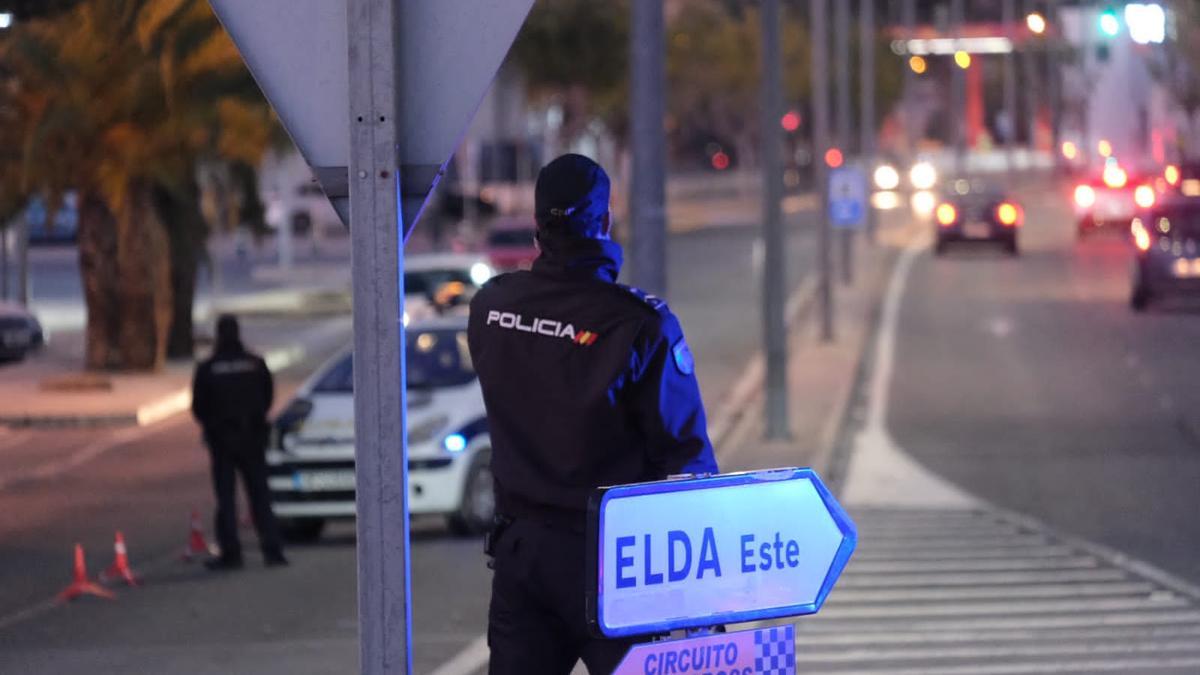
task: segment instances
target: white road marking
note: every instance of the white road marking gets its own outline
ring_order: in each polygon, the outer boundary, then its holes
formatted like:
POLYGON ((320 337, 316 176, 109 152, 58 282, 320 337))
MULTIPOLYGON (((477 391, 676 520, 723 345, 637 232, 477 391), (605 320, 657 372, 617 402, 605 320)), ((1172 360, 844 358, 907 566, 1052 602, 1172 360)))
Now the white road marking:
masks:
POLYGON ((1050 665, 1042 663, 990 663, 980 665, 940 667, 936 668, 921 667, 916 669, 897 669, 891 666, 880 669, 864 669, 848 671, 839 671, 839 675, 1016 675, 1058 673, 1134 672, 1140 669, 1159 668, 1175 669, 1200 667, 1200 655, 1195 656, 1130 658, 1126 659, 1080 660, 1050 665))
POLYGON ((444 663, 434 670, 430 675, 470 675, 487 665, 490 655, 490 650, 487 644, 486 635, 481 635, 472 641, 461 651, 448 661, 444 663))
POLYGON ((904 249, 894 266, 884 299, 881 323, 875 342, 872 372, 868 392, 866 424, 855 440, 842 498, 846 505, 916 506, 955 509, 969 508, 977 504, 977 500, 943 479, 920 466, 897 446, 886 427, 892 377, 894 366, 900 306, 914 260, 928 247, 928 239, 916 239, 904 249))
MULTIPOLYGON (((985 504, 922 467, 896 443, 886 427, 901 301, 911 266, 924 247, 914 243, 900 255, 885 295, 868 388, 866 421, 854 441, 842 498, 859 527, 859 548, 820 613, 797 623, 797 661, 809 672, 970 675, 989 673, 1119 672, 1200 666, 1200 589, 1126 556, 1052 531, 1037 521, 985 504)), ((982 324, 985 331, 1001 339, 1013 333, 1012 321, 996 316, 982 324)), ((1139 360, 1130 352, 1125 363, 1133 369, 1139 360)), ((1138 372, 1144 384, 1149 374, 1138 372)))
POLYGON ((1183 640, 1132 642, 1060 642, 1053 644, 954 647, 873 649, 867 650, 843 650, 820 652, 797 652, 797 663, 815 662, 834 663, 871 659, 895 663, 902 660, 925 659, 1012 659, 1016 657, 1038 656, 1155 653, 1172 651, 1195 652, 1200 648, 1194 640, 1183 640))
POLYGON ((1131 582, 1119 582, 1084 584, 1044 584, 979 586, 975 587, 894 588, 878 589, 839 589, 835 591, 838 603, 931 602, 942 602, 954 600, 1009 598, 1050 598, 1094 596, 1115 597, 1130 595, 1143 595, 1150 597, 1155 588, 1153 584, 1141 581, 1131 582))

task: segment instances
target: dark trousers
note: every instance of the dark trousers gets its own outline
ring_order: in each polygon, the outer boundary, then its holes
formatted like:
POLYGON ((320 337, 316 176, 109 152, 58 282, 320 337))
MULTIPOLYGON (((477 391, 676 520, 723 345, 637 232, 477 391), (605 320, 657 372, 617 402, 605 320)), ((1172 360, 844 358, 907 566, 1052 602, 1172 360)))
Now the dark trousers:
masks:
POLYGON ((583 534, 518 518, 493 543, 494 569, 487 641, 491 650, 489 675, 569 675, 577 659, 582 659, 591 675, 609 675, 637 640, 604 640, 593 637, 588 631, 585 604, 585 540, 583 534))
POLYGON ((216 535, 223 559, 240 560, 242 556, 241 545, 238 534, 238 523, 235 493, 236 489, 236 474, 241 474, 263 555, 268 558, 281 556, 282 550, 277 522, 271 508, 267 478, 268 474, 264 451, 254 443, 228 442, 210 445, 212 479, 217 505, 215 520, 216 535))

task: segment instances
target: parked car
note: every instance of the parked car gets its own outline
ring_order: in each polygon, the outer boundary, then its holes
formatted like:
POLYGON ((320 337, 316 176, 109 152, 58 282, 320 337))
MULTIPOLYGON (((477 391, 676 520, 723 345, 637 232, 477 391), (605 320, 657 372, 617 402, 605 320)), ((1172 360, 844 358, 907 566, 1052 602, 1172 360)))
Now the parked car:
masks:
POLYGON ((21 305, 0 300, 0 362, 6 361, 21 360, 28 354, 41 348, 45 342, 45 334, 40 323, 34 315, 21 305))
MULTIPOLYGON (((408 425, 409 506, 411 514, 438 514, 446 516, 452 531, 464 534, 481 533, 492 524, 495 506, 490 460, 491 448, 482 393, 468 353, 465 315, 411 325, 406 334, 408 425)), ((273 446, 268 452, 269 482, 274 510, 285 535, 292 539, 318 539, 327 521, 355 517, 355 445, 354 438, 353 355, 347 350, 331 359, 303 384, 292 401, 274 422, 273 446)))

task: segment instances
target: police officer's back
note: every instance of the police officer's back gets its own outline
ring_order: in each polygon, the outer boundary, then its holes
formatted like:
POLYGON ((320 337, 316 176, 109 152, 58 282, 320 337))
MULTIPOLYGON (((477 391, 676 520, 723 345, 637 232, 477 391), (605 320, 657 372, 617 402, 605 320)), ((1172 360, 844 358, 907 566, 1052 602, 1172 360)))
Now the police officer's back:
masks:
POLYGON ((273 379, 263 359, 244 348, 235 316, 223 315, 218 319, 216 342, 213 355, 198 365, 194 374, 192 412, 201 425, 212 465, 212 477, 217 506, 215 518, 217 539, 221 550, 220 557, 207 563, 210 569, 230 569, 242 566, 241 546, 237 531, 236 473, 241 473, 250 503, 252 516, 265 561, 269 565, 287 564, 282 552, 277 524, 270 506, 265 453, 269 429, 267 419, 273 398, 273 379))
POLYGON ((597 164, 579 155, 564 155, 541 170, 536 187, 537 238, 542 252, 531 270, 501 275, 489 282, 472 300, 469 328, 470 348, 487 407, 500 528, 492 543, 495 573, 489 628, 493 673, 567 673, 581 656, 593 673, 611 671, 630 643, 595 640, 588 636, 584 606, 585 511, 589 494, 597 486, 659 479, 679 472, 716 472, 691 356, 677 320, 663 301, 615 283, 622 261, 621 247, 609 238, 608 178, 597 164))

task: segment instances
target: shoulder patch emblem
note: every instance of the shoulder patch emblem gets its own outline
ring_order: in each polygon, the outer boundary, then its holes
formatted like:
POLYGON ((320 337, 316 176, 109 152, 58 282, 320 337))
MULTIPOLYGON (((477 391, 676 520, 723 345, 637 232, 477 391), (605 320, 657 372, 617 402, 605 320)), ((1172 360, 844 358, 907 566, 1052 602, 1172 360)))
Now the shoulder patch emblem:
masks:
POLYGON ((691 376, 694 372, 694 359, 685 338, 681 337, 672 348, 672 354, 675 365, 682 374, 691 376))
POLYGON ((623 288, 654 309, 658 311, 662 311, 667 310, 667 303, 662 299, 634 286, 622 285, 623 288))

